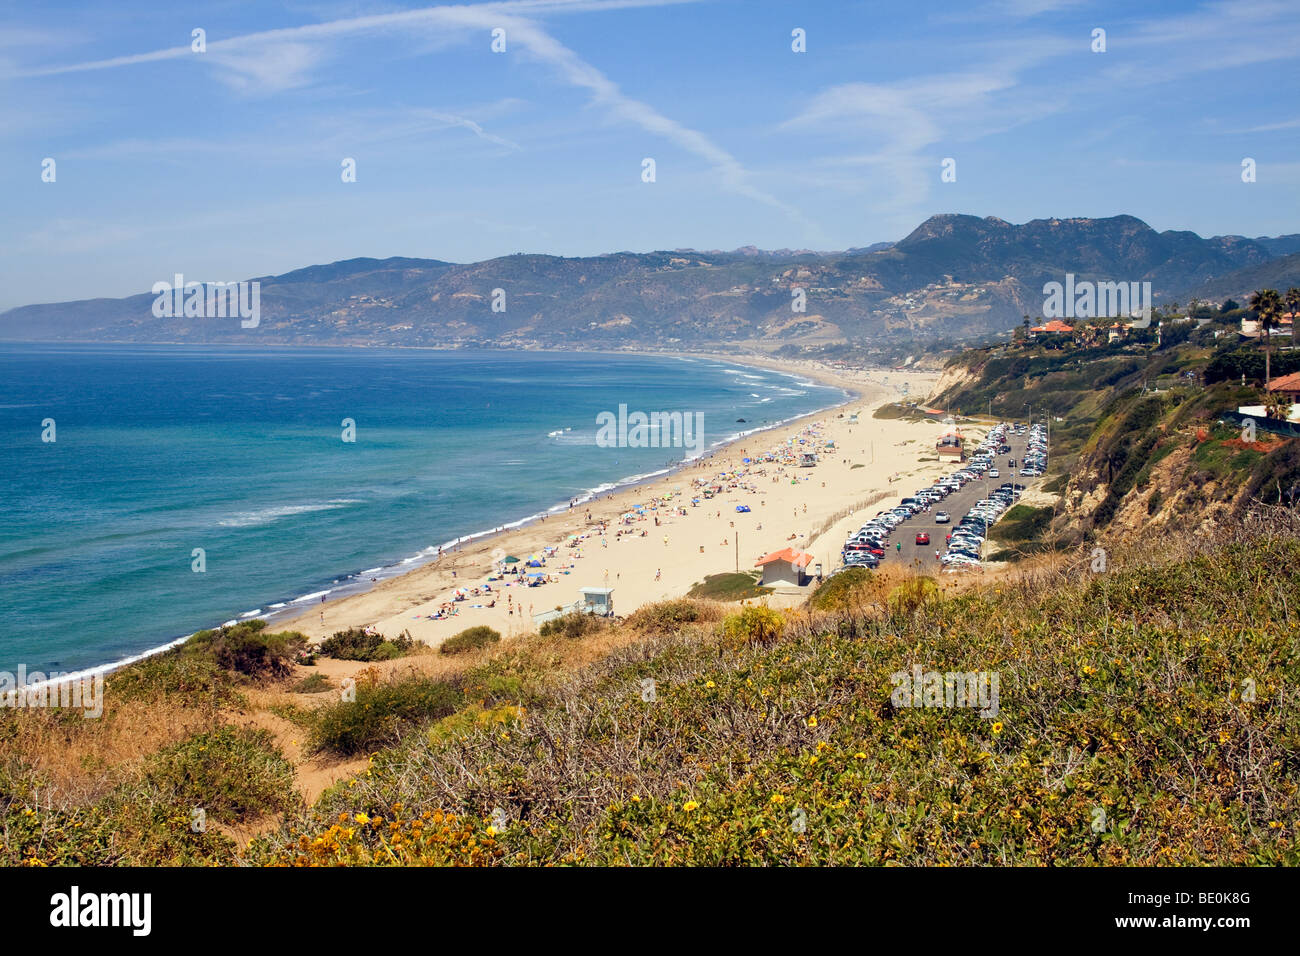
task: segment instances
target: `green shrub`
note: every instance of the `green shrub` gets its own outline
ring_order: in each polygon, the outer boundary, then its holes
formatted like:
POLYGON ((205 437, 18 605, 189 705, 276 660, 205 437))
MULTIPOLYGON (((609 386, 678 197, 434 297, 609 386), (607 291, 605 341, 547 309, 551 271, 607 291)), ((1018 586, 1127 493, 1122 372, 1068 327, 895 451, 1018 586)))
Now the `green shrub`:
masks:
POLYGON ((539 630, 540 636, 560 636, 572 639, 580 638, 604 630, 608 624, 603 618, 580 611, 572 611, 542 624, 539 630))
POLYGON ((203 701, 221 703, 234 698, 230 675, 221 669, 211 655, 189 652, 182 646, 144 659, 110 675, 107 680, 108 692, 119 699, 143 699, 159 696, 168 696, 183 703, 203 701))
POLYGON ((309 694, 323 692, 331 688, 331 684, 324 674, 317 672, 303 679, 293 686, 293 691, 296 693, 309 694))
POLYGON ((630 628, 643 635, 676 634, 689 624, 715 620, 721 615, 715 606, 688 599, 677 599, 644 605, 628 616, 626 623, 630 628))
POLYGON ((940 598, 940 590, 936 581, 929 577, 913 577, 902 582, 891 591, 887 599, 887 606, 890 613, 897 617, 910 618, 927 605, 938 602, 940 598))
POLYGON ((759 586, 760 572, 739 572, 737 573, 723 573, 706 576, 703 582, 695 583, 688 592, 687 597, 692 598, 722 601, 736 601, 760 597, 772 593, 772 588, 759 586))
POLYGON ((853 567, 844 570, 824 580, 810 598, 810 606, 816 610, 827 611, 848 610, 860 603, 869 587, 873 576, 867 568, 853 567))
POLYGON ((150 756, 145 763, 142 780, 153 792, 153 798, 173 805, 174 809, 188 817, 193 808, 202 808, 208 816, 224 822, 240 822, 259 817, 267 813, 292 810, 300 801, 293 787, 294 771, 266 730, 225 726, 215 731, 199 734, 150 756))
POLYGON ((785 620, 781 614, 765 606, 748 606, 737 614, 730 615, 722 622, 722 632, 727 641, 734 645, 751 643, 764 644, 772 643, 780 638, 784 630, 785 620))
POLYGON ((314 712, 309 735, 311 750, 346 755, 365 753, 395 742, 410 728, 454 713, 462 704, 463 694, 457 686, 422 675, 415 674, 382 682, 360 682, 355 687, 355 700, 344 700, 321 707, 314 712))
POLYGON ((445 641, 439 647, 439 653, 449 655, 479 649, 493 645, 501 640, 501 633, 485 625, 479 625, 464 630, 445 641))
POLYGON ((253 620, 212 630, 199 631, 181 648, 185 653, 211 657, 220 668, 254 678, 286 676, 290 671, 295 658, 306 645, 306 638, 298 632, 263 633, 267 622, 260 620, 253 620))
POLYGON ((991 537, 1004 542, 1022 542, 1035 539, 1047 529, 1054 515, 1054 510, 1051 506, 1038 508, 1018 504, 1009 509, 990 533, 991 537))
POLYGON ((406 631, 395 638, 389 639, 377 633, 369 633, 364 629, 355 627, 334 634, 319 644, 320 653, 336 659, 369 662, 391 660, 410 654, 414 646, 414 641, 406 631))

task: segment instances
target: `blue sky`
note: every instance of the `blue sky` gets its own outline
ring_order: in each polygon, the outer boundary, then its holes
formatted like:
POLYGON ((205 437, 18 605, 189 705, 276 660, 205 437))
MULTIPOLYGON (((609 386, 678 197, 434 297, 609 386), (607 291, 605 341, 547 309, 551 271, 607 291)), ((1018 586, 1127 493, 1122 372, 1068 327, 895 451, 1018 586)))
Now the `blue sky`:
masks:
POLYGON ((577 255, 687 247, 840 249, 900 238, 933 212, 961 212, 1010 220, 1131 213, 1162 229, 1265 236, 1300 231, 1300 5, 1291 0, 1083 3, 1055 0, 938 3, 781 3, 764 0, 540 0, 452 5, 287 2, 123 3, 0 4, 0 306, 141 292, 180 271, 190 280, 232 280, 352 257, 400 255, 469 261, 522 251, 577 255), (356 160, 357 182, 340 181, 343 158, 356 160), (1257 161, 1257 182, 1241 182, 1244 157, 1257 161), (956 160, 956 182, 941 182, 941 162, 956 160), (806 53, 791 51, 794 28, 806 30, 806 53), (191 51, 193 29, 206 31, 207 52, 191 51), (56 160, 56 182, 42 182, 42 160, 56 160), (656 162, 656 182, 641 182, 645 157, 656 162), (1106 30, 1106 53, 1091 51, 1096 28, 1106 30), (505 29, 505 53, 490 49, 495 28, 505 29))

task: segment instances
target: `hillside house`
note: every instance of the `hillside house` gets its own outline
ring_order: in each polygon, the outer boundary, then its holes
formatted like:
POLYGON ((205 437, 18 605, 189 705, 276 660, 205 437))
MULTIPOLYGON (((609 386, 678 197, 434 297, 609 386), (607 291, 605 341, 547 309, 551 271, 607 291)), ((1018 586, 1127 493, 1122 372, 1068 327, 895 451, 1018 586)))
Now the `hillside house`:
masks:
POLYGON ((1040 326, 1030 327, 1029 334, 1032 338, 1042 335, 1072 334, 1074 330, 1072 326, 1057 319, 1053 319, 1040 326))
POLYGON ((1300 403, 1300 371, 1268 380, 1267 391, 1280 393, 1289 399, 1293 404, 1300 403))
MULTIPOLYGON (((1244 337, 1259 339, 1262 335, 1259 321, 1254 318, 1247 318, 1244 314, 1240 321, 1240 334, 1244 337)), ((1291 336, 1294 325, 1295 315, 1291 313, 1284 313, 1280 319, 1280 326, 1272 329, 1270 333, 1271 337, 1286 336, 1291 336)))

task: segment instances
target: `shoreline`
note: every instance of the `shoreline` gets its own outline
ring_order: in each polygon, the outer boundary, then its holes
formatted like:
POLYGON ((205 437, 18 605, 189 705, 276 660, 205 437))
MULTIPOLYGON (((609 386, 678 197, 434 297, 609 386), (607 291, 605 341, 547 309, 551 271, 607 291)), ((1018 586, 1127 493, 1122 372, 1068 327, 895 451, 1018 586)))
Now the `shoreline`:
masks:
MULTIPOLYGON (((891 393, 903 379, 929 388, 939 379, 934 370, 832 369, 818 363, 792 363, 761 357, 767 367, 842 389, 846 400, 719 445, 708 457, 684 463, 667 474, 614 490, 576 509, 562 509, 526 526, 482 536, 436 561, 373 584, 369 590, 309 608, 282 624, 317 641, 346 628, 372 628, 386 636, 405 632, 432 648, 463 628, 486 623, 507 638, 535 632, 534 611, 568 606, 581 586, 616 587, 616 614, 622 616, 647 603, 682 596, 707 574, 753 568, 747 556, 753 540, 767 541, 757 556, 788 546, 815 548, 827 572, 837 566, 839 548, 854 512, 892 494, 891 484, 909 474, 942 473, 937 456, 915 458, 925 445, 904 449, 940 423, 871 418, 873 410, 893 400, 891 393), (771 471, 752 465, 763 481, 779 486, 759 492, 754 478, 740 479, 742 492, 755 495, 749 521, 778 513, 779 507, 794 504, 794 518, 784 530, 737 527, 732 484, 713 507, 726 498, 728 518, 695 500, 688 509, 684 486, 707 474, 743 467, 730 457, 757 454, 742 446, 756 438, 789 444, 816 431, 837 441, 835 454, 867 455, 867 448, 849 449, 842 439, 856 428, 871 446, 873 473, 864 460, 827 461, 815 471, 824 494, 799 485, 813 477, 813 472, 772 464, 771 471), (535 556, 545 565, 534 573, 547 575, 538 592, 522 596, 523 582, 493 574, 493 555, 535 556), (651 520, 667 551, 651 547, 648 523, 638 534, 632 525, 651 520), (604 573, 589 571, 592 548, 599 543, 604 573), (744 561, 739 554, 742 532, 747 547, 744 561), (684 525, 688 547, 680 548, 684 525), (840 484, 838 495, 827 483, 840 484), (469 603, 471 594, 485 603, 469 603)), ((782 606, 804 600, 807 588, 771 597, 782 606)), ((742 364, 757 357, 728 358, 696 354, 692 357, 742 364)))
MULTIPOLYGON (((429 570, 444 560, 455 576, 460 570, 455 559, 483 552, 485 544, 496 541, 509 542, 515 535, 544 528, 548 519, 624 498, 659 482, 680 477, 690 470, 705 465, 743 441, 801 424, 861 400, 864 385, 815 362, 794 362, 757 355, 732 356, 713 353, 677 353, 640 350, 632 351, 582 350, 614 355, 643 355, 647 357, 720 362, 735 367, 772 371, 842 391, 839 400, 793 417, 730 435, 696 457, 645 475, 625 476, 574 499, 579 508, 569 510, 567 502, 557 502, 544 510, 426 548, 411 558, 352 572, 319 589, 278 603, 269 613, 242 612, 224 621, 165 639, 157 645, 121 658, 77 669, 43 681, 41 685, 54 685, 104 676, 181 645, 199 631, 260 619, 279 629, 300 630, 315 641, 324 637, 306 622, 323 610, 333 609, 429 570), (304 601, 325 595, 327 600, 315 604, 304 601), (362 575, 374 573, 378 579, 358 580, 362 575)), ((857 371, 864 375, 888 373, 883 369, 857 371)), ((563 353, 567 350, 527 350, 563 353)), ((408 347, 404 351, 423 350, 408 347)))

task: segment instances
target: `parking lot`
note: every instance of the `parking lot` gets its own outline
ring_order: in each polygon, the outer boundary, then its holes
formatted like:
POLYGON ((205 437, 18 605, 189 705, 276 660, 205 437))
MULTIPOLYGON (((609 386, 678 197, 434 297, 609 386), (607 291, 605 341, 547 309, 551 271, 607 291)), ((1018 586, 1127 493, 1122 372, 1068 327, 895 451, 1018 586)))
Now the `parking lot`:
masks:
MULTIPOLYGON (((870 532, 876 538, 875 549, 884 552, 880 557, 881 563, 903 564, 933 571, 949 565, 954 570, 977 566, 971 557, 954 554, 943 563, 935 556, 948 554, 947 537, 973 509, 994 522, 1014 503, 1014 497, 998 490, 1008 481, 1026 490, 1042 477, 1020 475, 1026 454, 1036 455, 1035 461, 1046 466, 1042 426, 1017 432, 1009 422, 1001 430, 1001 441, 983 450, 974 449, 964 462, 953 461, 944 477, 965 471, 969 476, 964 484, 936 501, 911 505, 912 513, 882 535, 870 532), (929 543, 916 544, 917 533, 929 534, 929 543), (950 520, 940 524, 935 517, 945 512, 950 520), (999 451, 1005 445, 1009 451, 999 451)), ((968 528, 977 534, 973 549, 980 554, 987 550, 980 525, 968 521, 968 528)), ((861 559, 846 549, 845 560, 850 563, 861 559)), ((927 489, 918 489, 911 494, 900 493, 904 501, 927 489)), ((972 545, 969 536, 963 550, 970 552, 972 545)))

